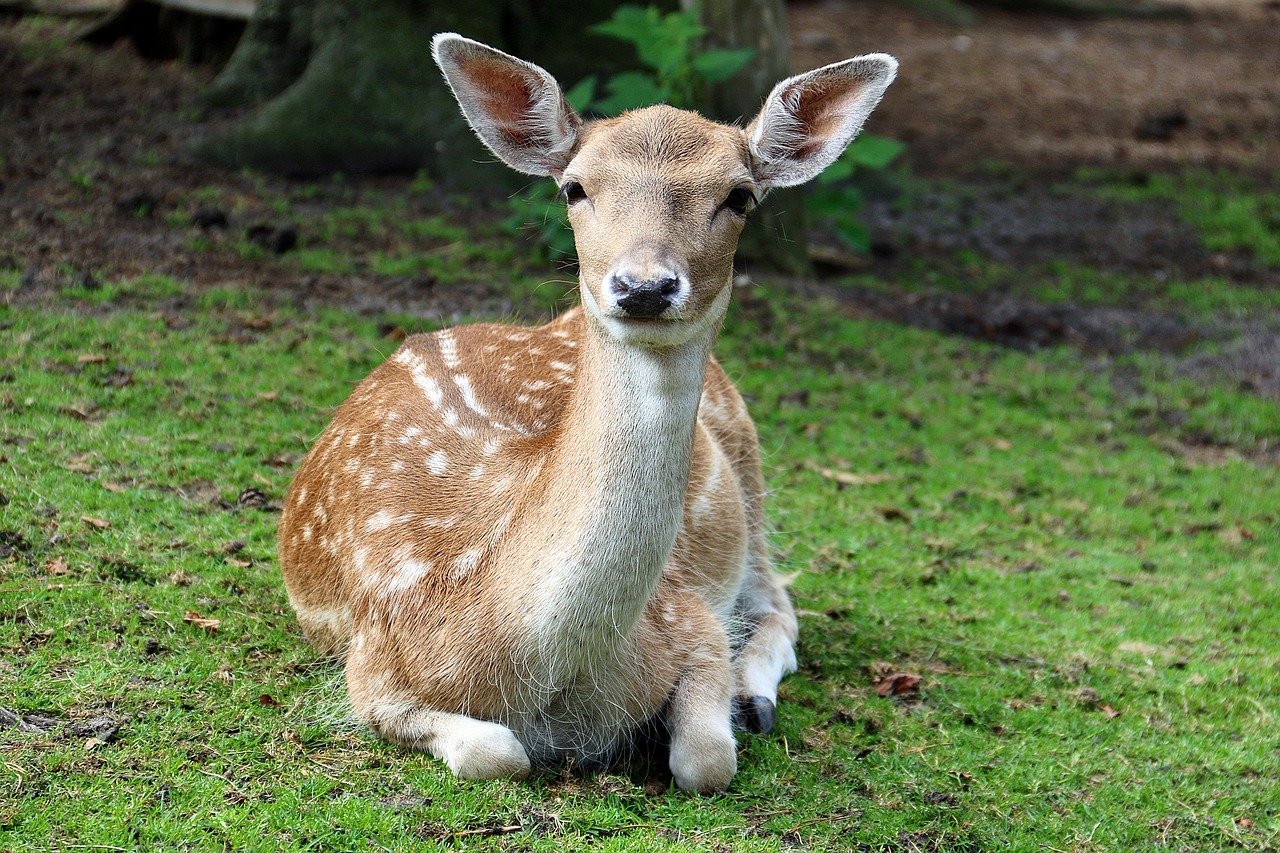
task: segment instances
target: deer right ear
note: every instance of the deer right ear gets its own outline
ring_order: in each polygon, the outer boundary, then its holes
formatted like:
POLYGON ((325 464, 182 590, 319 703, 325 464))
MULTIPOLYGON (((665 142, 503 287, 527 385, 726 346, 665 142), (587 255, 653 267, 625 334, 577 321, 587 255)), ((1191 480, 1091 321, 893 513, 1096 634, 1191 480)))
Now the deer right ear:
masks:
POLYGON ((467 121, 484 144, 502 161, 518 171, 533 175, 559 177, 573 156, 582 120, 567 102, 554 78, 541 68, 483 44, 452 33, 436 34, 432 42, 432 53, 454 94, 467 121))
POLYGON ((775 86, 758 115, 747 128, 748 142, 756 160, 757 178, 765 188, 794 186, 809 181, 834 162, 856 136, 896 74, 897 60, 885 54, 871 54, 836 63, 784 80, 775 86))

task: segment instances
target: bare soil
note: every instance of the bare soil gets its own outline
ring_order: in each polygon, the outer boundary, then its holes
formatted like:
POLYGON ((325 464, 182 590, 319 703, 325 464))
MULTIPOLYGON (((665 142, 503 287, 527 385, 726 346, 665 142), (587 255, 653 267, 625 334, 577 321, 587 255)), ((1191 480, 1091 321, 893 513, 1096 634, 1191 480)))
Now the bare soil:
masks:
MULTIPOLYGON (((903 9, 885 0, 818 0, 790 5, 795 67, 811 67, 861 52, 890 51, 902 62, 900 77, 873 118, 870 130, 907 141, 914 174, 960 181, 954 189, 928 191, 904 211, 885 197, 868 205, 876 251, 868 270, 895 277, 919 263, 948 264, 966 250, 1032 272, 1055 260, 1168 281, 1218 275, 1255 285, 1280 287, 1280 273, 1241 253, 1210 253, 1167 205, 1107 202, 1062 180, 1081 164, 1158 171, 1214 166, 1276 180, 1280 167, 1280 7, 1267 0, 1198 0, 1203 9, 1190 19, 1080 20, 983 10, 978 25, 959 28, 903 9)), ((421 282, 363 273, 353 276, 285 272, 273 261, 246 259, 223 242, 196 250, 188 206, 199 187, 220 186, 237 198, 233 229, 281 227, 265 193, 289 187, 281 180, 221 172, 189 161, 182 146, 198 129, 194 98, 212 77, 210 69, 140 59, 124 44, 98 51, 67 43, 75 27, 0 15, 0 269, 21 271, 23 286, 10 300, 35 300, 66 285, 151 273, 172 275, 200 287, 245 281, 285 299, 440 316, 509 309, 503 295, 478 281, 423 287, 421 282)), ((1015 274, 998 295, 907 294, 849 287, 826 287, 853 311, 1027 348, 1064 343, 1112 355, 1141 347, 1167 352, 1188 372, 1280 398, 1280 318, 1208 322, 1151 311, 1140 305, 1107 308, 1037 303, 1015 274), (1221 344, 1211 356, 1193 347, 1207 340, 1221 344)), ((348 186, 364 204, 407 197, 408 178, 351 179, 348 186)), ((437 210, 452 203, 441 195, 412 201, 437 210)), ((310 205, 351 203, 321 194, 310 205)), ((454 208, 457 215, 486 215, 471 208, 454 208)))
POLYGON ((1218 167, 1274 173, 1280 160, 1280 5, 1262 0, 1199 0, 1198 12, 1179 19, 1077 19, 982 9, 977 26, 959 27, 909 11, 886 0, 817 0, 792 4, 793 63, 796 68, 816 67, 857 53, 888 52, 900 59, 900 75, 868 126, 909 143, 915 168, 931 175, 968 175, 995 162, 1018 164, 1040 172, 1059 172, 1083 164, 1144 168, 1218 167))

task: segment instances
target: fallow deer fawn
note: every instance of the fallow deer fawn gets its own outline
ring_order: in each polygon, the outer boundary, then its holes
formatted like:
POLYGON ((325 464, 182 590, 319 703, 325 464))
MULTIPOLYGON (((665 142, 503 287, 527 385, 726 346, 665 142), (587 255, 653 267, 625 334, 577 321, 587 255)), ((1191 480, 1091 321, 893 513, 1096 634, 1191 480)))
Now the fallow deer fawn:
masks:
POLYGON ((358 718, 392 741, 435 754, 462 778, 523 777, 534 763, 606 760, 625 747, 637 727, 661 713, 670 733, 670 766, 678 787, 702 791, 725 789, 737 770, 733 724, 763 732, 773 727, 778 681, 795 667, 796 620, 784 586, 772 569, 763 528, 763 487, 756 431, 738 392, 709 352, 730 300, 733 257, 746 212, 771 188, 802 184, 831 164, 851 141, 895 75, 896 62, 885 54, 856 57, 778 83, 745 131, 663 105, 584 123, 545 70, 455 34, 440 34, 432 50, 469 123, 492 152, 515 170, 556 179, 567 204, 579 254, 581 305, 545 326, 471 325, 412 337, 355 389, 306 457, 290 490, 279 530, 280 559, 290 598, 307 638, 323 653, 344 657, 348 691, 358 718))

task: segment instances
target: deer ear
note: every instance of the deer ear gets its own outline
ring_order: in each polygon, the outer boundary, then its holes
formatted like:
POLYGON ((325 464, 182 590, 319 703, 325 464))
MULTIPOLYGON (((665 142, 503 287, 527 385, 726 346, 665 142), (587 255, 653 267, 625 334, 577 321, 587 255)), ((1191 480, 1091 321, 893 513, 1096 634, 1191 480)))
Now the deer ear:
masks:
POLYGON ((571 158, 577 143, 581 120, 565 99, 558 84, 550 74, 541 68, 483 44, 452 33, 436 34, 432 42, 432 53, 453 92, 468 123, 486 146, 506 164, 523 173, 559 177, 571 158))
POLYGON ((784 80, 775 86, 758 115, 747 128, 749 144, 756 159, 756 177, 766 188, 795 186, 811 180, 835 161, 854 138, 896 75, 897 61, 886 54, 871 54, 836 63, 784 80))

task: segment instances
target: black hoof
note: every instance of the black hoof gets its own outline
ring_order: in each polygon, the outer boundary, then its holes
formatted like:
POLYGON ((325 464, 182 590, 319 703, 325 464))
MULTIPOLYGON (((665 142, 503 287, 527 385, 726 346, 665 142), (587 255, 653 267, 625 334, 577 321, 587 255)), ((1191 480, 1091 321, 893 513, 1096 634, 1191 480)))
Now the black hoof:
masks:
POLYGON ((761 734, 766 734, 772 731, 776 723, 776 711, 775 704, 770 700, 762 696, 736 697, 734 703, 733 721, 735 728, 750 732, 761 734))

